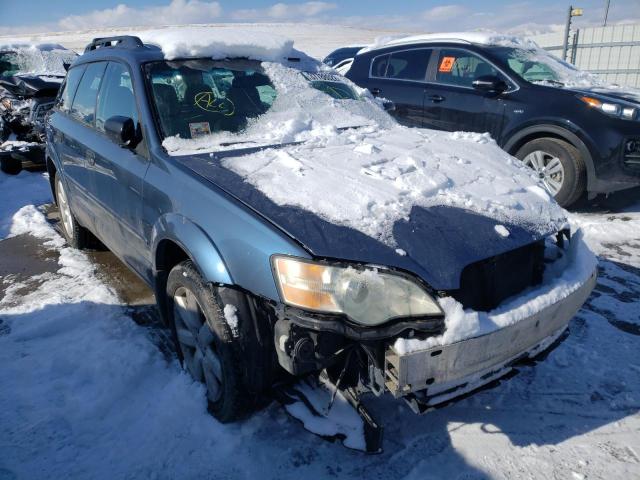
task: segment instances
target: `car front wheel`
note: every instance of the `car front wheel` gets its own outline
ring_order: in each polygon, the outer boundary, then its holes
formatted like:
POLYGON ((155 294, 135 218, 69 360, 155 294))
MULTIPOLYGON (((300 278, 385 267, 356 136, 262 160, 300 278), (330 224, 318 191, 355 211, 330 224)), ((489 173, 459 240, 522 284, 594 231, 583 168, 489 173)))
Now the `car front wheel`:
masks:
POLYGON ((167 282, 167 317, 170 323, 178 356, 184 368, 193 379, 204 384, 210 412, 221 422, 230 422, 243 418, 256 407, 256 396, 251 394, 246 384, 246 370, 261 371, 262 365, 247 365, 247 356, 242 354, 248 339, 236 334, 239 325, 230 326, 211 288, 203 279, 191 261, 187 260, 175 266, 169 274, 167 282))
POLYGON ((540 138, 527 143, 516 152, 516 157, 522 160, 524 164, 534 170, 548 191, 562 207, 568 207, 577 201, 583 194, 586 189, 586 168, 578 150, 572 145, 564 141, 553 138, 540 138))

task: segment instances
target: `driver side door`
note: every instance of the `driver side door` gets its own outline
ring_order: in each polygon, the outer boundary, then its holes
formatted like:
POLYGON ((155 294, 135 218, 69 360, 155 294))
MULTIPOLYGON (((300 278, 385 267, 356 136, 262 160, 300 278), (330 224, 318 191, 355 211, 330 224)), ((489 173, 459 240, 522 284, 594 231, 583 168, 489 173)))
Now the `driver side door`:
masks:
POLYGON ((488 132, 495 139, 499 139, 504 127, 506 107, 509 102, 509 91, 501 94, 488 93, 477 90, 473 87, 473 81, 480 77, 489 75, 501 77, 511 86, 511 82, 491 63, 474 52, 460 48, 441 48, 436 51, 432 58, 436 68, 430 68, 430 79, 425 89, 424 104, 424 119, 425 127, 449 131, 468 131, 481 133, 488 132))

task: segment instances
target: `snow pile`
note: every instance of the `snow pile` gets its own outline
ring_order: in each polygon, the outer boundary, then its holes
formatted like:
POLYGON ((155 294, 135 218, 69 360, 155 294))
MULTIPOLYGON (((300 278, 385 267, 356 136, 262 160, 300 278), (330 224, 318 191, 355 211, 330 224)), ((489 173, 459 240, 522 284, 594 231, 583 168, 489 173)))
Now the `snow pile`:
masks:
POLYGON ((51 201, 51 191, 48 180, 48 174, 35 174, 23 171, 18 175, 7 175, 0 171, 0 240, 8 236, 14 227, 14 216, 23 206, 34 203, 39 205, 51 201))
POLYGON ((393 224, 407 217, 414 206, 426 207, 443 205, 465 209, 496 219, 503 223, 520 225, 541 233, 559 230, 566 222, 565 212, 552 201, 529 170, 483 135, 468 134, 463 137, 453 134, 395 126, 387 129, 368 127, 341 132, 325 131, 302 144, 278 149, 265 150, 249 155, 221 159, 223 166, 237 173, 277 204, 301 207, 332 223, 350 227, 391 246, 397 245, 392 236, 393 224))
POLYGON ((0 151, 14 151, 27 152, 31 148, 43 145, 36 142, 30 142, 14 140, 8 140, 0 144, 0 151))
POLYGON ((393 348, 400 353, 407 353, 426 349, 434 346, 451 344, 466 339, 483 335, 518 322, 562 300, 577 290, 591 277, 597 266, 596 258, 584 241, 582 232, 578 230, 572 237, 570 246, 565 256, 547 267, 542 285, 531 288, 504 302, 491 312, 478 312, 471 310, 464 310, 462 304, 449 296, 438 300, 445 313, 445 321, 446 329, 443 335, 422 340, 414 339, 397 339, 393 348))
POLYGON ((223 311, 224 317, 231 330, 234 337, 238 337, 239 333, 238 330, 238 326, 237 307, 230 304, 225 304, 223 311))
POLYGON ((458 42, 471 43, 485 45, 493 45, 514 47, 521 48, 538 48, 538 45, 532 40, 512 35, 507 35, 494 32, 450 32, 404 36, 390 36, 380 37, 375 40, 373 44, 360 51, 359 53, 392 46, 399 45, 419 43, 442 42, 458 42))
POLYGON ((153 44, 160 47, 166 59, 197 57, 207 57, 215 59, 234 58, 245 58, 257 60, 278 62, 291 55, 293 47, 293 41, 287 38, 267 33, 238 29, 221 29, 209 27, 190 27, 186 28, 170 28, 146 31, 142 31, 139 35, 143 42, 153 44))

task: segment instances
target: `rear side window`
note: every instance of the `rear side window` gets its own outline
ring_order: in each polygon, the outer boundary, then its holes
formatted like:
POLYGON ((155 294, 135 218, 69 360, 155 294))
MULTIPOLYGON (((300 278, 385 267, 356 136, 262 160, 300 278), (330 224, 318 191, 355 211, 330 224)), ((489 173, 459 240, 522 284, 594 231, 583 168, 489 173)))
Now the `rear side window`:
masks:
POLYGON ((96 114, 96 128, 104 132, 104 123, 110 118, 114 116, 122 116, 134 119, 134 124, 138 124, 138 116, 130 73, 125 65, 115 62, 110 62, 106 70, 98 98, 98 104, 96 114))
POLYGON ((416 81, 425 80, 428 65, 432 50, 426 49, 415 49, 396 52, 392 53, 386 73, 387 78, 410 80, 416 81))
POLYGON ((385 55, 375 57, 371 65, 371 77, 403 80, 424 81, 426 77, 427 69, 432 52, 432 49, 412 49, 395 52, 385 55))
POLYGON ((374 58, 371 65, 370 76, 377 78, 385 78, 386 72, 390 57, 390 54, 379 56, 374 58))
POLYGON ((474 80, 480 77, 490 75, 503 77, 498 71, 489 63, 480 57, 468 51, 456 49, 442 49, 439 55, 436 74, 436 81, 439 83, 467 87, 471 88, 474 80))
POLYGON ((102 77, 106 67, 106 62, 93 63, 88 65, 77 89, 73 102, 71 110, 71 115, 83 122, 92 125, 95 119, 95 114, 96 100, 102 77))
POLYGON ((65 83, 60 95, 58 103, 58 108, 62 111, 68 112, 71 108, 72 102, 79 83, 87 65, 82 65, 77 67, 70 69, 66 77, 65 83))

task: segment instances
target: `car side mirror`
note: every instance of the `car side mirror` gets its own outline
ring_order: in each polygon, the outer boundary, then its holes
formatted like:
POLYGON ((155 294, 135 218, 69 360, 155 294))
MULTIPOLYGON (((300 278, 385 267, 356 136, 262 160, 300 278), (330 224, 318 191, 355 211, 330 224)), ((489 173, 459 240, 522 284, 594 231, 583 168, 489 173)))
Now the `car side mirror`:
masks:
POLYGON ((502 93, 508 89, 508 84, 503 80, 496 76, 492 75, 488 75, 479 77, 472 82, 473 88, 479 91, 490 93, 502 93))
POLYGON ((105 121, 104 128, 107 135, 113 142, 123 147, 133 147, 136 139, 136 128, 133 119, 125 116, 113 116, 105 121))

